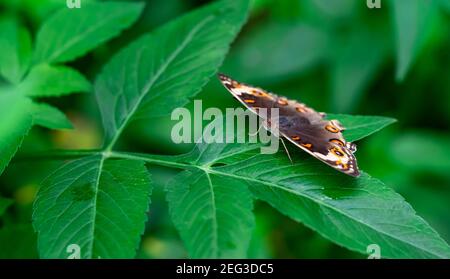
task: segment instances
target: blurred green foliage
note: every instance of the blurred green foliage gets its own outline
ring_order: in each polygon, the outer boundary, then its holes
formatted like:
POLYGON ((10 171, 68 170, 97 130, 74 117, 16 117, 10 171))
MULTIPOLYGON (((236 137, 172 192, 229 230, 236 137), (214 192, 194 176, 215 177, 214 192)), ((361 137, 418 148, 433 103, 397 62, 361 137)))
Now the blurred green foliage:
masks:
MULTIPOLYGON (((250 19, 233 45, 221 70, 239 79, 304 102, 320 111, 372 115, 383 115, 398 119, 398 123, 375 135, 358 143, 358 158, 361 169, 395 188, 446 241, 450 242, 450 148, 450 65, 450 0, 382 0, 382 9, 368 9, 362 0, 254 0, 250 19)), ((39 161, 32 163, 16 161, 9 166, 0 178, 0 195, 15 201, 0 218, 0 257, 36 257, 35 235, 30 225, 31 207, 37 186, 59 161, 39 161), (23 234, 20 243, 12 240, 23 234)), ((255 207, 256 227, 252 237, 249 255, 256 258, 359 258, 364 256, 339 247, 304 226, 257 202, 255 207)), ((49 131, 34 126, 25 140, 20 153, 58 148, 98 148, 101 135, 99 114, 92 93, 44 100, 66 112, 75 127, 74 131, 49 131)), ((138 36, 206 2, 190 0, 150 0, 137 23, 119 37, 98 47, 95 51, 69 64, 92 81, 102 67, 116 51, 138 36)), ((141 258, 179 258, 187 255, 182 243, 170 220, 162 189, 154 188, 151 216, 137 256, 141 258)), ((120 142, 121 148, 164 154, 176 154, 191 150, 191 145, 173 145, 170 140, 170 131, 174 122, 167 116, 137 122, 128 128, 128 136, 120 142)), ((61 0, 7 0, 0 3, 0 17, 13 16, 23 24, 34 34, 46 17, 61 6, 61 0)), ((224 108, 236 106, 236 102, 213 81, 205 87, 198 97, 204 100, 205 105, 224 108)), ((174 175, 174 171, 163 168, 150 168, 155 185, 160 185, 174 175)), ((0 125, 0 130, 9 128, 4 125, 0 125)))

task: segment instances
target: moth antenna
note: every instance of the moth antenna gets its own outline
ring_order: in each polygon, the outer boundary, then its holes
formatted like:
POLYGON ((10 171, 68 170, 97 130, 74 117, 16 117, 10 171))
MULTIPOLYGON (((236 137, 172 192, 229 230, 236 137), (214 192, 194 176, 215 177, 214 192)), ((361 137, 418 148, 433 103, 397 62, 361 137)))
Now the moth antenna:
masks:
POLYGON ((285 144, 283 139, 280 137, 280 139, 286 152, 289 159, 292 165, 293 164, 294 164, 292 160, 289 152, 285 144))
POLYGON ((264 125, 260 125, 258 129, 255 133, 250 133, 248 134, 252 137, 257 135, 263 126, 264 125))

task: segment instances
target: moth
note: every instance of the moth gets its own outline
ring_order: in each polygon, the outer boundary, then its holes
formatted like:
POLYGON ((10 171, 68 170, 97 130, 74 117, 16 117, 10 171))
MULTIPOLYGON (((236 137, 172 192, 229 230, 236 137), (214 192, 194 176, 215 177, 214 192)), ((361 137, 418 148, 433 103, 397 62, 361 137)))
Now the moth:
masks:
MULTIPOLYGON (((280 136, 287 139, 295 145, 326 164, 341 172, 357 178, 360 174, 357 164, 357 160, 353 153, 356 151, 356 145, 345 140, 342 133, 345 129, 338 120, 325 120, 326 114, 318 112, 302 103, 282 97, 261 88, 251 86, 234 80, 223 74, 218 74, 220 81, 229 92, 246 107, 251 111, 261 116, 257 111, 261 108, 267 108, 267 119, 270 119, 270 108, 279 108, 278 128, 280 136)), ((268 127, 270 130, 270 122, 268 127)))

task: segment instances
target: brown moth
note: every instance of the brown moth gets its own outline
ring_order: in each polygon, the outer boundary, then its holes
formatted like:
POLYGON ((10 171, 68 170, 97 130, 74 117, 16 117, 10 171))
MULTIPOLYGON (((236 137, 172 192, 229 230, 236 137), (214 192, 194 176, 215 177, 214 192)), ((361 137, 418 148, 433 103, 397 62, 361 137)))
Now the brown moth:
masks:
MULTIPOLYGON (((317 112, 311 108, 307 107, 305 104, 276 95, 263 89, 238 82, 223 74, 218 75, 221 82, 232 94, 237 99, 245 106, 253 112, 259 115, 258 108, 268 108, 267 112, 266 119, 270 119, 270 108, 278 108, 279 112, 278 127, 280 135, 313 156, 339 171, 354 177, 358 177, 360 175, 356 159, 353 153, 356 151, 356 145, 345 140, 342 134, 344 128, 338 120, 324 120, 325 114, 317 112)), ((270 122, 267 127, 270 129, 270 122)))

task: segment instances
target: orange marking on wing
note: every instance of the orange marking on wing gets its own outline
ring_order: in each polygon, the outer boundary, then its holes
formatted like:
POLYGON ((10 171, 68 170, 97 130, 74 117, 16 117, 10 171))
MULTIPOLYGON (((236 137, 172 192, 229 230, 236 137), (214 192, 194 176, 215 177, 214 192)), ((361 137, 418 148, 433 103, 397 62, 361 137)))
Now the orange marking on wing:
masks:
POLYGON ((341 140, 337 139, 331 139, 330 142, 332 142, 338 145, 343 146, 344 146, 344 144, 341 140))
POLYGON ((342 151, 343 150, 337 147, 334 147, 329 150, 335 155, 339 157, 344 157, 344 152, 342 151))
POLYGON ((260 90, 258 90, 252 89, 251 92, 254 96, 255 95, 263 97, 267 97, 270 96, 266 93, 260 90))
POLYGON ((301 145, 306 148, 310 149, 312 146, 312 144, 310 143, 302 143, 301 145))
POLYGON ((278 104, 283 105, 283 106, 288 105, 288 101, 285 99, 278 99, 278 104))
POLYGON ((341 162, 343 161, 339 160, 338 160, 334 163, 338 166, 342 166, 343 170, 347 170, 349 167, 347 166, 349 165, 341 162))
POLYGON ((298 106, 296 108, 297 111, 302 113, 306 113, 306 111, 304 107, 298 106))
POLYGON ((338 133, 340 130, 336 127, 332 125, 329 124, 325 126, 325 129, 330 132, 333 133, 338 133))
POLYGON ((292 140, 296 141, 300 140, 300 137, 298 136, 294 136, 293 135, 292 140))
POLYGON ((246 103, 250 103, 251 104, 255 103, 255 100, 251 99, 245 99, 244 102, 246 103))

